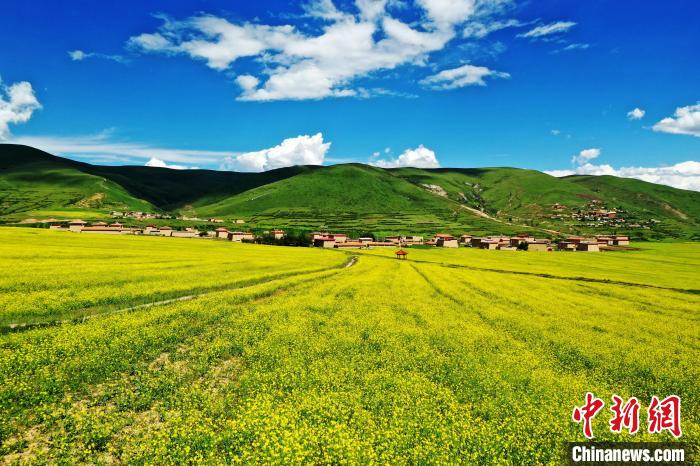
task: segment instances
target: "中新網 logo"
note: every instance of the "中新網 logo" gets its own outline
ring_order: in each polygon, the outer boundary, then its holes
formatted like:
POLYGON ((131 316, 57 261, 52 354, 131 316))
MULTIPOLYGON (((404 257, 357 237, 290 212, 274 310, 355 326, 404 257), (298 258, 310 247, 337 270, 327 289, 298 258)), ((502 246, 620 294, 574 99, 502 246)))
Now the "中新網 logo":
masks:
MULTIPOLYGON (((677 438, 681 437, 682 433, 680 422, 681 400, 678 395, 671 395, 661 400, 656 396, 652 396, 647 412, 648 432, 653 434, 667 431, 677 438)), ((617 395, 613 395, 610 410, 614 414, 608 424, 611 432, 619 433, 626 429, 631 435, 639 432, 639 418, 641 407, 638 398, 632 397, 626 400, 617 395)), ((572 420, 577 423, 582 424, 583 433, 588 440, 594 438, 592 427, 592 419, 604 408, 605 402, 588 391, 583 405, 575 407, 572 413, 572 420)))

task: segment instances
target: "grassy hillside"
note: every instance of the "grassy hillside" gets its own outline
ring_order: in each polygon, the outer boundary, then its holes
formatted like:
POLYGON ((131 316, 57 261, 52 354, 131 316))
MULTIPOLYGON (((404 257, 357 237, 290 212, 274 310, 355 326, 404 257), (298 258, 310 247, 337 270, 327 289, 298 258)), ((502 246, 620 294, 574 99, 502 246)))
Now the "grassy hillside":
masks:
POLYGON ((122 186, 134 195, 147 200, 164 210, 177 210, 185 208, 191 204, 206 204, 215 202, 260 186, 312 171, 318 167, 295 166, 283 168, 261 173, 243 173, 208 170, 175 170, 164 168, 133 166, 97 166, 84 164, 83 170, 106 178, 122 186))
POLYGON ((402 233, 468 232, 476 234, 512 233, 532 228, 541 232, 590 233, 628 232, 638 237, 657 238, 700 238, 700 193, 628 179, 585 176, 556 178, 537 171, 513 168, 445 169, 400 168, 387 170, 359 164, 338 165, 329 167, 301 166, 284 168, 262 173, 241 173, 206 170, 179 170, 134 166, 97 166, 57 157, 26 146, 2 144, 0 148, 0 221, 16 221, 31 218, 104 217, 112 210, 164 211, 202 217, 212 216, 246 220, 245 228, 281 227, 295 229, 316 229, 322 226, 349 232, 402 233), (621 222, 601 223, 576 216, 598 208, 618 210, 621 222), (567 206, 563 211, 552 211, 555 202, 567 206))
POLYGON ((108 179, 81 171, 75 163, 34 149, 28 150, 25 146, 0 145, 0 216, 8 218, 26 218, 33 215, 40 216, 72 216, 84 212, 95 214, 112 209, 154 210, 156 208, 148 202, 133 196, 120 185, 108 179))
POLYGON ((608 176, 577 176, 558 178, 536 171, 512 168, 454 169, 427 169, 401 168, 390 171, 395 175, 433 192, 442 190, 444 195, 451 199, 481 210, 501 219, 551 229, 566 231, 595 232, 597 228, 590 228, 585 225, 575 225, 571 222, 551 221, 552 205, 558 203, 568 207, 560 213, 566 215, 592 209, 588 204, 594 200, 603 208, 619 211, 628 224, 642 223, 646 226, 633 232, 637 235, 651 238, 672 237, 694 238, 700 231, 700 193, 650 183, 638 180, 608 176))
POLYGON ((695 231, 696 238, 700 239, 697 232, 700 231, 700 193, 693 191, 682 190, 634 179, 620 178, 612 176, 572 176, 564 179, 573 184, 589 189, 598 197, 605 199, 613 205, 622 207, 637 217, 652 217, 661 221, 658 227, 659 233, 665 236, 677 237, 684 236, 684 232, 695 231))
POLYGON ((509 231, 517 229, 476 215, 449 199, 436 195, 382 169, 358 164, 349 164, 321 168, 287 179, 256 188, 212 204, 199 203, 195 204, 196 211, 201 215, 223 216, 232 215, 245 218, 257 225, 314 228, 324 225, 356 231, 365 230, 384 232, 408 233, 432 232, 443 229, 448 231, 469 228, 476 231, 509 231))
POLYGON ((580 202, 581 196, 590 196, 595 194, 584 186, 577 186, 565 180, 532 170, 504 167, 494 168, 462 169, 455 168, 429 169, 401 168, 390 171, 396 175, 428 189, 426 185, 439 186, 447 192, 449 198, 465 203, 495 215, 530 217, 547 210, 556 202, 563 203, 580 202))
MULTIPOLYGON (((2 187, 15 193, 7 201, 15 201, 12 212, 34 211, 36 206, 49 209, 75 207, 76 192, 87 197, 106 191, 104 199, 97 207, 120 209, 147 210, 167 210, 184 207, 196 201, 201 203, 212 202, 240 193, 252 188, 310 171, 316 167, 289 167, 261 173, 240 173, 209 170, 174 170, 162 168, 135 166, 104 166, 92 165, 54 156, 31 147, 11 144, 0 144, 0 182, 2 187), (89 183, 98 179, 103 185, 94 186, 89 183)), ((5 215, 9 211, 0 211, 0 215, 5 215)))

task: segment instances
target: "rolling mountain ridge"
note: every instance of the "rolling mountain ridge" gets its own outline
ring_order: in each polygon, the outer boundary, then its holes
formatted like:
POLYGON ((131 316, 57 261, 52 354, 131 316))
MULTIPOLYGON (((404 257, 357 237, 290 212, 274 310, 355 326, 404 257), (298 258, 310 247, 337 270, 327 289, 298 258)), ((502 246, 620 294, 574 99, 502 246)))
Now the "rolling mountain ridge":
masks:
POLYGON ((244 220, 247 228, 267 228, 316 229, 322 227, 355 232, 400 233, 468 232, 477 234, 506 233, 529 230, 552 234, 557 231, 564 233, 624 231, 640 237, 659 238, 700 238, 700 193, 628 179, 605 176, 578 176, 556 178, 537 171, 514 168, 440 169, 397 168, 385 169, 359 164, 288 167, 261 173, 242 173, 207 170, 179 170, 134 166, 97 166, 54 156, 27 146, 0 144, 0 221, 7 223, 46 218, 105 218, 112 211, 134 210, 192 216, 244 220))

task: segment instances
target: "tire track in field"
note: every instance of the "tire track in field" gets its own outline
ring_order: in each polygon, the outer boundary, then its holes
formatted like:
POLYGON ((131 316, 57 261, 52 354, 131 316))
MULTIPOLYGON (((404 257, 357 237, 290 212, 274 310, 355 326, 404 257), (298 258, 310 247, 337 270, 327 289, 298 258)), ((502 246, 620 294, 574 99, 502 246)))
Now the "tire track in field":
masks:
MULTIPOLYGON (((207 363, 207 371, 195 370, 192 365, 196 359, 191 352, 193 347, 204 339, 208 330, 218 328, 215 324, 226 322, 231 313, 213 313, 207 322, 200 325, 199 331, 160 349, 161 353, 156 358, 154 354, 139 363, 145 366, 144 372, 132 368, 128 370, 115 372, 106 377, 95 382, 84 384, 77 388, 64 391, 60 397, 47 403, 53 406, 65 403, 65 395, 71 395, 73 404, 90 407, 96 406, 95 400, 100 399, 100 404, 114 405, 114 400, 121 392, 115 391, 128 385, 135 391, 134 380, 152 377, 166 366, 166 361, 188 372, 179 375, 178 382, 175 386, 169 387, 170 391, 166 396, 174 397, 181 388, 194 380, 205 381, 213 376, 205 390, 210 392, 225 383, 230 383, 231 379, 216 373, 216 369, 228 361, 236 361, 240 363, 238 368, 242 369, 244 362, 234 345, 227 351, 214 357, 207 363), (184 352, 190 355, 173 364, 168 356, 184 352), (115 380, 119 381, 118 387, 112 384, 115 380)), ((32 450, 42 446, 46 438, 53 432, 50 425, 35 419, 31 423, 15 425, 10 438, 13 442, 26 441, 28 446, 21 451, 20 456, 31 456, 32 450)), ((305 276, 318 275, 329 277, 340 272, 339 268, 348 265, 344 264, 322 270, 298 275, 299 279, 274 289, 256 293, 236 302, 234 306, 241 306, 246 303, 257 302, 271 298, 285 292, 311 286, 305 276)), ((139 416, 151 413, 156 403, 148 403, 147 411, 131 410, 127 412, 139 416)), ((138 424, 135 420, 119 430, 120 433, 138 424)), ((266 282, 260 282, 245 288, 262 285, 266 282)), ((32 409, 32 405, 24 409, 32 409)), ((213 330, 215 334, 220 331, 213 330)))
MULTIPOLYGON (((412 264, 414 270, 440 295, 474 312, 477 317, 486 325, 495 331, 509 336, 514 342, 520 343, 529 352, 539 357, 541 361, 551 369, 578 375, 605 385, 610 384, 610 380, 600 373, 601 366, 596 362, 595 357, 585 353, 570 342, 564 342, 549 338, 544 334, 502 319, 488 317, 476 307, 470 306, 468 302, 443 290, 424 273, 412 264)), ((619 384, 625 384, 639 390, 649 389, 644 383, 639 383, 640 378, 635 374, 644 369, 631 364, 626 364, 626 369, 621 378, 615 382, 619 384)), ((508 303, 512 301, 494 293, 475 287, 471 287, 476 294, 499 303, 508 303)), ((658 379, 665 383, 664 378, 658 379)), ((430 263, 438 266, 442 264, 430 263)))
MULTIPOLYGON (((540 349, 542 354, 548 354, 552 356, 556 365, 563 370, 570 373, 577 373, 583 368, 587 375, 593 375, 589 372, 595 368, 592 360, 574 347, 565 346, 553 340, 547 340, 548 344, 537 341, 540 335, 520 326, 514 327, 499 319, 488 317, 476 307, 471 306, 463 300, 443 290, 438 286, 423 272, 413 265, 410 266, 440 295, 461 306, 468 307, 486 325, 494 331, 507 335, 514 341, 524 346, 530 353, 537 354, 535 349, 540 349), (572 355, 576 358, 582 367, 572 367, 572 355)), ((508 303, 508 300, 488 291, 477 288, 472 288, 473 291, 487 299, 502 303, 508 303)), ((544 358, 543 363, 550 358, 544 358)))
POLYGON ((357 261, 359 257, 352 255, 347 263, 336 266, 312 270, 301 273, 297 271, 292 271, 259 278, 255 280, 239 282, 242 286, 234 287, 227 285, 220 286, 198 293, 147 303, 127 307, 105 312, 90 314, 70 319, 65 319, 32 323, 21 323, 11 324, 0 327, 0 335, 12 332, 18 332, 33 329, 60 325, 70 323, 81 323, 94 318, 101 317, 164 305, 191 300, 211 294, 223 291, 245 289, 262 283, 282 280, 291 276, 301 276, 335 270, 339 268, 346 269, 352 267, 357 261))
MULTIPOLYGON (((416 259, 411 262, 431 264, 444 267, 470 270, 486 272, 520 275, 559 280, 563 280, 624 286, 664 290, 669 291, 695 295, 700 295, 700 289, 691 289, 668 287, 640 283, 628 282, 617 280, 592 278, 588 277, 562 276, 544 273, 488 268, 460 264, 456 264, 416 259)), ((379 255, 371 255, 371 257, 393 260, 393 258, 379 255)))

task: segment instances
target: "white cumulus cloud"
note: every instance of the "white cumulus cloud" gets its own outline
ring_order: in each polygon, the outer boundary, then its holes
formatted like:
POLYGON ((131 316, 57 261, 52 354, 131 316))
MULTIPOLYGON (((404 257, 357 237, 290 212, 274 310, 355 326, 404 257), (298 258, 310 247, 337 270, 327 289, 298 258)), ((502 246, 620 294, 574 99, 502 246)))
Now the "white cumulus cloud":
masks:
POLYGON ((572 163, 578 165, 582 165, 600 156, 601 152, 600 148, 591 148, 582 150, 579 154, 572 156, 572 163))
POLYGON ((503 29, 523 26, 525 25, 518 20, 514 19, 508 19, 510 20, 494 21, 484 23, 479 21, 469 22, 462 31, 462 37, 473 39, 481 39, 492 33, 503 29))
POLYGON ((664 118, 653 126, 653 131, 678 134, 690 135, 700 137, 700 102, 696 104, 684 107, 677 108, 673 117, 664 118))
POLYGON ((34 112, 42 107, 35 95, 32 85, 28 82, 24 81, 5 86, 0 79, 0 140, 7 140, 10 136, 9 125, 25 123, 30 120, 34 112))
POLYGON ((254 90, 260 84, 260 80, 254 76, 250 75, 240 75, 236 77, 237 84, 241 87, 244 92, 248 93, 254 90))
POLYGON ((440 164, 436 156, 435 152, 427 148, 421 144, 418 148, 412 149, 408 149, 394 159, 377 159, 375 154, 370 160, 370 164, 382 168, 412 167, 421 168, 439 168, 440 164))
POLYGON ((655 167, 627 167, 615 168, 609 164, 597 165, 588 163, 575 168, 575 170, 553 170, 544 172, 554 176, 561 177, 575 174, 580 175, 609 175, 626 178, 633 178, 653 183, 665 185, 681 189, 700 191, 700 162, 694 161, 685 161, 674 165, 655 167))
POLYGON ((271 148, 253 152, 243 153, 227 157, 221 165, 222 169, 234 171, 255 172, 260 172, 288 166, 301 165, 321 165, 330 146, 331 142, 324 142, 322 132, 312 136, 306 135, 286 139, 280 144, 271 148))
POLYGON ((645 111, 637 107, 627 113, 627 118, 631 120, 638 120, 642 119, 645 115, 645 111))
POLYGON ((573 175, 577 173, 573 170, 561 169, 563 170, 545 170, 544 173, 548 174, 555 177, 563 177, 573 175))
POLYGON ((467 64, 453 69, 444 70, 436 74, 423 79, 421 83, 434 89, 444 90, 460 88, 473 85, 482 86, 486 86, 485 78, 510 78, 510 74, 503 72, 495 71, 483 66, 475 66, 467 64))
POLYGON ((524 33, 518 35, 518 37, 525 38, 538 38, 555 34, 563 33, 567 31, 577 24, 575 22, 567 21, 559 21, 544 25, 538 26, 524 33))
POLYGON ((145 166, 150 167, 166 168, 178 170, 185 170, 191 168, 183 165, 170 164, 162 160, 155 157, 151 157, 145 164, 145 166))
POLYGON ((72 60, 75 61, 80 61, 84 60, 87 56, 88 55, 84 52, 80 50, 75 50, 73 51, 69 51, 68 53, 72 60))
POLYGON ((417 20, 408 24, 390 13, 404 4, 394 0, 356 0, 353 8, 340 8, 331 0, 315 0, 305 5, 306 16, 322 21, 320 28, 306 25, 268 25, 256 23, 232 22, 224 18, 204 14, 180 20, 161 17, 163 23, 157 31, 140 34, 129 39, 128 44, 133 50, 171 55, 180 54, 202 61, 215 70, 224 71, 234 68, 238 59, 249 58, 260 68, 235 79, 241 89, 240 100, 250 101, 297 100, 353 96, 362 97, 386 94, 356 87, 352 81, 380 71, 391 70, 403 65, 423 66, 429 62, 430 54, 444 49, 464 25, 473 19, 480 22, 479 32, 468 32, 473 37, 484 36, 484 31, 513 26, 513 21, 496 24, 489 23, 511 0, 414 0, 418 10, 417 20))
POLYGON ((96 52, 85 52, 81 50, 75 50, 67 52, 72 61, 82 61, 89 58, 99 58, 114 61, 120 63, 127 63, 128 61, 126 58, 120 55, 110 55, 102 53, 96 52))
POLYGON ((694 161, 686 161, 669 166, 649 167, 626 167, 616 168, 609 164, 594 164, 590 162, 601 155, 601 149, 594 148, 583 150, 572 158, 572 162, 575 166, 573 170, 568 169, 544 171, 549 175, 560 177, 574 175, 591 175, 598 176, 607 175, 625 178, 633 178, 653 183, 666 185, 682 189, 700 191, 700 162, 694 161))

